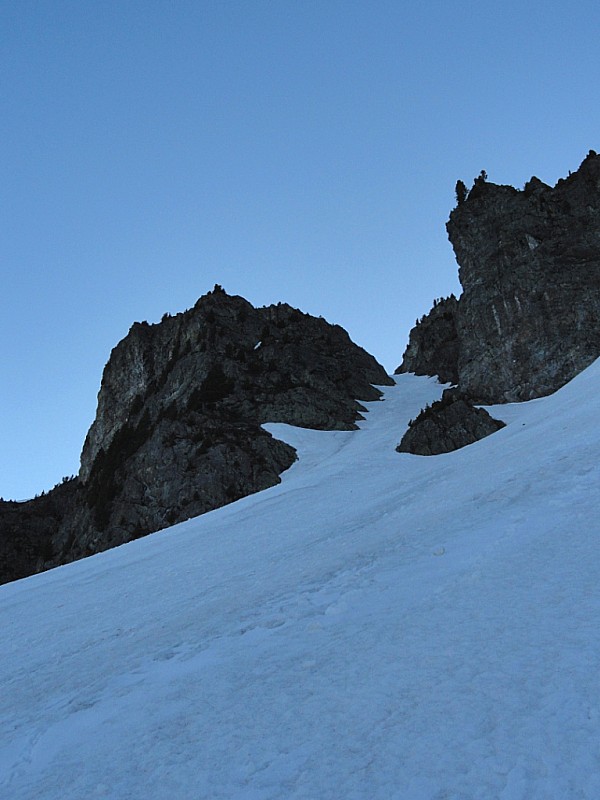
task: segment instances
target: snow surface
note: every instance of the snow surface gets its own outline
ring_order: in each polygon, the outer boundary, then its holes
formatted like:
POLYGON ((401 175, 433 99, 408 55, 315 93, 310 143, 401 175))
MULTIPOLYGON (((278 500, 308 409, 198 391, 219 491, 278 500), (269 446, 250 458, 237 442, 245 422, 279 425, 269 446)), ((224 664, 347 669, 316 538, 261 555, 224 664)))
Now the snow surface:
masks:
POLYGON ((484 440, 453 454, 424 458, 393 451, 409 419, 443 390, 434 380, 405 375, 375 404, 358 432, 315 432, 274 424, 267 427, 299 449, 300 459, 283 477, 283 484, 119 549, 0 588, 0 797, 7 800, 114 798, 118 800, 280 799, 485 800, 600 798, 600 494, 600 361, 552 397, 494 410, 509 426, 484 440))

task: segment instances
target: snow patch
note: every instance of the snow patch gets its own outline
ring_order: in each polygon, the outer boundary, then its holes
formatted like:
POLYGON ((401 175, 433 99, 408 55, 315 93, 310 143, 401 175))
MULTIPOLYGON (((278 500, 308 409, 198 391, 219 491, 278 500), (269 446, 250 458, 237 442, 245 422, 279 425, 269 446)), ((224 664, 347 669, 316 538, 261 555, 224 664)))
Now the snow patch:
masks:
POLYGON ((597 742, 600 738, 597 666, 600 656, 600 560, 597 556, 600 470, 600 364, 596 363, 553 396, 526 403, 497 406, 491 412, 508 426, 474 446, 441 456, 423 458, 394 452, 409 419, 440 396, 443 387, 432 379, 401 374, 382 402, 372 402, 358 432, 321 432, 271 424, 264 427, 296 447, 300 457, 277 486, 190 521, 92 558, 0 587, 0 620, 4 644, 0 672, 0 796, 18 800, 80 800, 83 796, 156 800, 175 798, 433 800, 437 798, 526 798, 533 800, 600 797, 597 742))

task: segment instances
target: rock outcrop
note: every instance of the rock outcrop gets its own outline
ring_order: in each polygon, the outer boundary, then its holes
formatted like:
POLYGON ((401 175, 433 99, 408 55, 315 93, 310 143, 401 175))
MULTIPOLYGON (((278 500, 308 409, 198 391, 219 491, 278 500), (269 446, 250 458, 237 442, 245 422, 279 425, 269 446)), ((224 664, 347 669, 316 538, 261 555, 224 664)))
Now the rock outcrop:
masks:
POLYGON ((410 333, 409 342, 404 354, 402 364, 396 369, 395 374, 410 372, 419 375, 437 375, 442 383, 456 384, 458 380, 458 337, 456 325, 457 298, 453 295, 435 302, 430 312, 417 321, 410 333))
POLYGON ((112 352, 103 374, 96 417, 84 442, 79 476, 45 496, 25 503, 0 505, 0 582, 104 550, 205 512, 279 482, 279 475, 295 461, 295 451, 263 430, 262 422, 280 422, 321 429, 353 429, 364 408, 359 401, 377 400, 382 394, 374 385, 389 385, 391 380, 374 358, 352 342, 343 329, 282 304, 256 309, 241 297, 228 296, 219 286, 200 299, 194 308, 175 316, 166 315, 160 324, 136 323, 112 352), (21 547, 17 571, 10 569, 15 549, 21 547), (56 494, 60 488, 64 497, 58 504, 56 494))
POLYGON ((441 399, 421 411, 417 418, 409 423, 409 427, 397 448, 398 452, 403 452, 421 455, 436 455, 453 451, 473 443, 495 432, 505 426, 503 422, 495 419, 484 409, 475 407, 465 395, 454 389, 444 391, 441 399))
POLYGON ((413 331, 411 342, 417 341, 419 357, 415 363, 410 343, 400 371, 413 371, 416 362, 420 374, 439 375, 445 382, 453 371, 452 362, 438 357, 445 334, 448 353, 456 353, 455 368, 460 389, 473 400, 485 403, 527 400, 554 392, 600 355, 600 157, 591 151, 577 171, 551 188, 534 177, 521 189, 490 183, 481 175, 451 214, 446 228, 459 264, 459 277, 463 291, 452 313, 454 329, 449 320, 445 329, 432 326, 432 345, 423 344, 423 336, 413 331))
POLYGON ((69 480, 58 485, 51 491, 26 502, 6 501, 0 499, 0 583, 16 580, 27 576, 44 568, 44 564, 53 560, 54 552, 53 539, 66 517, 73 509, 73 502, 77 481, 69 480))

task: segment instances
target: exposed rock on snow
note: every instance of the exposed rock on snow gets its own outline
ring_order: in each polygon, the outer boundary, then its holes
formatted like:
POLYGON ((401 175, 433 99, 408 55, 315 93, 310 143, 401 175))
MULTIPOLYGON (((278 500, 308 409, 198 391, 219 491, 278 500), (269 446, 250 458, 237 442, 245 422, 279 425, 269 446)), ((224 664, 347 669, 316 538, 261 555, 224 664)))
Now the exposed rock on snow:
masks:
POLYGON ((411 420, 408 428, 397 448, 398 452, 405 452, 420 455, 435 455, 456 450, 480 440, 504 427, 505 423, 491 417, 488 412, 481 408, 476 408, 465 395, 453 389, 443 391, 442 399, 425 408, 415 420, 411 420))

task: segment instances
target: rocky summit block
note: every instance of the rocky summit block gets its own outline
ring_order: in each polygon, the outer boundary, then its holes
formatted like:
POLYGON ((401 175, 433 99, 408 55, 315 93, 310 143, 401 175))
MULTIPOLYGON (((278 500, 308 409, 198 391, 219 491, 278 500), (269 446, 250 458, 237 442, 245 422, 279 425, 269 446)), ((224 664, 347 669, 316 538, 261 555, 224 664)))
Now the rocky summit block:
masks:
POLYGON ((526 400, 549 394, 562 386, 600 355, 600 156, 591 150, 578 170, 552 188, 534 177, 521 190, 488 182, 484 174, 475 180, 472 190, 457 192, 459 203, 452 213, 446 227, 459 265, 459 277, 463 290, 456 304, 447 302, 431 312, 413 332, 400 370, 440 376, 443 381, 451 380, 474 401, 489 403, 526 400))
POLYGON ((264 422, 280 422, 320 429, 353 429, 365 410, 360 401, 378 400, 382 392, 375 385, 393 385, 385 370, 340 327, 282 304, 257 309, 241 297, 230 296, 217 286, 187 311, 173 316, 165 315, 159 324, 135 323, 125 338, 113 350, 103 373, 96 416, 83 445, 80 474, 60 491, 66 496, 58 503, 53 493, 24 503, 0 505, 0 582, 73 560, 131 540, 218 507, 279 482, 279 475, 295 461, 295 451, 262 429, 264 422), (10 561, 16 546, 19 553, 17 569, 1 568, 10 561))

